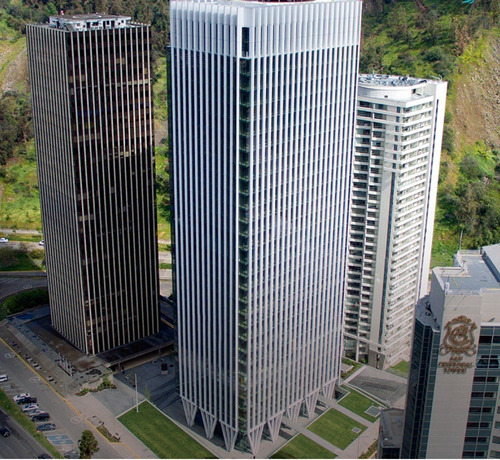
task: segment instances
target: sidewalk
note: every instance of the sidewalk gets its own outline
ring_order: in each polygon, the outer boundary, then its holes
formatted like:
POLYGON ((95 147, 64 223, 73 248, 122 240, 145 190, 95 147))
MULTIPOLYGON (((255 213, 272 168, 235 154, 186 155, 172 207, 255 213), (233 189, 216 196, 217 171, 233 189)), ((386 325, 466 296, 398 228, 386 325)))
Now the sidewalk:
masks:
POLYGON ((91 423, 95 426, 99 426, 101 421, 112 435, 118 436, 121 442, 111 443, 122 458, 130 458, 153 459, 159 458, 155 454, 123 425, 116 419, 114 415, 97 400, 91 393, 81 397, 75 396, 71 396, 67 398, 68 402, 72 405, 91 423))
POLYGON ((357 459, 362 454, 367 451, 370 446, 378 439, 379 429, 379 418, 377 421, 369 425, 367 429, 350 444, 338 457, 344 459, 357 459))

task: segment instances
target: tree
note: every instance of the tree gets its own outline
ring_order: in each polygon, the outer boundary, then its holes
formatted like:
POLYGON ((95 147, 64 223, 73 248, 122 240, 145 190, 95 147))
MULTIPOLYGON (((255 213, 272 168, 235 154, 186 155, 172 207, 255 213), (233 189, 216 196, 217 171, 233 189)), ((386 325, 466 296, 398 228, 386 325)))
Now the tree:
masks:
POLYGON ((98 443, 93 434, 90 430, 85 430, 82 432, 82 436, 78 443, 80 451, 80 458, 85 459, 90 459, 94 453, 99 451, 98 443))

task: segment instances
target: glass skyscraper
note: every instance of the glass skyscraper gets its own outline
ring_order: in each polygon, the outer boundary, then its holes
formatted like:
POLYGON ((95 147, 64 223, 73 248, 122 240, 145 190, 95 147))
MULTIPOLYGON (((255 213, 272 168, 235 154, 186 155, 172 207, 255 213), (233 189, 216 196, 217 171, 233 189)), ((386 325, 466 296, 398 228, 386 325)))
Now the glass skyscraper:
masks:
POLYGON ((27 25, 27 42, 33 106, 33 116, 52 326, 84 353, 96 354, 156 333, 159 329, 158 276, 154 166, 154 150, 149 26, 131 23, 131 17, 95 14, 51 17, 49 24, 27 25))
POLYGON ((219 422, 228 451, 237 443, 257 454, 264 428, 272 440, 277 439, 283 415, 295 421, 301 411, 311 417, 320 393, 330 398, 339 377, 353 151, 353 139, 361 13, 360 0, 316 0, 304 2, 214 1, 171 1, 170 107, 171 155, 174 198, 175 270, 175 295, 177 304, 180 393, 189 425, 200 411, 208 439, 219 422))

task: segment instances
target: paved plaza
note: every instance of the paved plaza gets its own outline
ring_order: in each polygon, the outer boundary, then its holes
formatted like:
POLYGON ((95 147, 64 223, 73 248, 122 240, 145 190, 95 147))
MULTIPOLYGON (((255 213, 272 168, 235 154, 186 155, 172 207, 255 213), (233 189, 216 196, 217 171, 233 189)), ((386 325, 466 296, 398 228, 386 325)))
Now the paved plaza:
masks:
POLYGON ((345 381, 352 387, 360 390, 381 402, 388 407, 399 408, 404 409, 405 404, 407 380, 404 378, 388 372, 379 370, 368 366, 364 366, 357 372, 345 381))

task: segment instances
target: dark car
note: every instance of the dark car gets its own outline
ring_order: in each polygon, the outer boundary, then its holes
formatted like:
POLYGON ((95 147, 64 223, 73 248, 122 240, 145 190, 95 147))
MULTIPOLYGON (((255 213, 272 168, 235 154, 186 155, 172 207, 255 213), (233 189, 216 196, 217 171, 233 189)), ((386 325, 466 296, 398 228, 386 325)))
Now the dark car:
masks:
POLYGON ((0 434, 1 436, 6 437, 10 436, 11 432, 5 427, 0 427, 0 434))
POLYGON ((20 404, 30 404, 37 403, 37 398, 35 397, 25 397, 23 398, 18 400, 17 403, 20 404))
POLYGON ((53 423, 43 423, 45 424, 38 425, 37 428, 38 431, 51 431, 56 429, 56 425, 53 423))
POLYGON ((45 453, 44 453, 40 455, 39 454, 38 459, 51 459, 53 458, 49 455, 45 453))
POLYGON ((31 420, 35 422, 44 422, 50 420, 50 416, 49 413, 45 412, 37 414, 36 414, 31 417, 31 420))
POLYGON ((64 458, 69 459, 78 459, 80 458, 80 454, 79 450, 73 449, 71 450, 70 450, 65 453, 64 454, 64 458))

